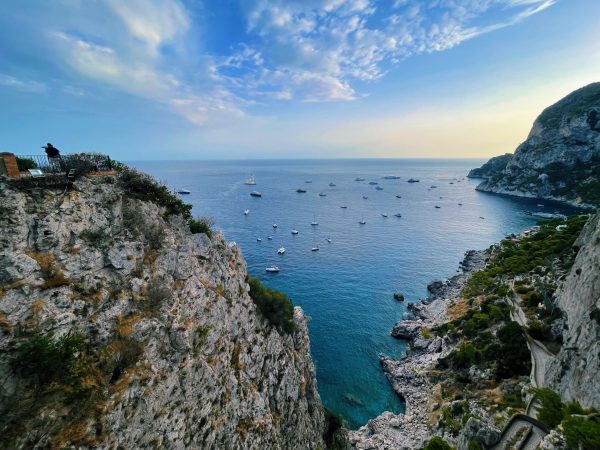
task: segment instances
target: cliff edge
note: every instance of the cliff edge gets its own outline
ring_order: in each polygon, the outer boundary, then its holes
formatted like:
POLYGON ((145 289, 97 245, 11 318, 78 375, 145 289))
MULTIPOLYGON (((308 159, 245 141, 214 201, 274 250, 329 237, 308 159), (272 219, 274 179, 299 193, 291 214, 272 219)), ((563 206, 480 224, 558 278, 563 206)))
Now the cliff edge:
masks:
POLYGON ((472 170, 469 176, 486 178, 477 188, 481 191, 518 196, 556 200, 576 205, 600 205, 600 82, 591 84, 573 92, 555 104, 545 109, 535 121, 527 139, 517 149, 507 162, 505 156, 493 158, 481 168, 472 170))
POLYGON ((144 192, 138 192, 117 176, 81 178, 65 189, 48 187, 35 180, 15 182, 0 178, 0 448, 204 448, 286 448, 309 449, 323 448, 324 415, 316 385, 315 370, 309 352, 307 321, 300 307, 293 310, 293 321, 283 328, 266 317, 251 298, 245 262, 237 245, 225 241, 220 233, 191 233, 188 221, 177 210, 178 202, 172 195, 164 205, 144 192))

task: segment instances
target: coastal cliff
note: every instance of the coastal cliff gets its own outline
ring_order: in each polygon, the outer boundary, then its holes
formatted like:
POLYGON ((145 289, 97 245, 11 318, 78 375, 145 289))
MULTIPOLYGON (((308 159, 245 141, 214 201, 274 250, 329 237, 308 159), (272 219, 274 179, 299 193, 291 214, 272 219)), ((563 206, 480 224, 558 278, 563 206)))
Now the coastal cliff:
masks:
POLYGON ((536 120, 527 138, 516 150, 507 162, 504 156, 493 158, 482 167, 471 171, 469 177, 482 177, 486 179, 476 188, 481 191, 518 196, 563 201, 575 205, 600 205, 600 83, 594 83, 573 92, 555 104, 544 110, 536 120))
POLYGON ((143 189, 137 191, 117 176, 81 178, 69 186, 45 187, 44 180, 15 182, 0 178, 0 442, 0 448, 230 448, 323 449, 324 415, 316 385, 315 370, 310 354, 306 318, 300 308, 289 309, 290 320, 277 322, 259 309, 248 283, 246 265, 238 247, 210 229, 193 235, 180 203, 172 196, 164 203, 153 201, 143 189))

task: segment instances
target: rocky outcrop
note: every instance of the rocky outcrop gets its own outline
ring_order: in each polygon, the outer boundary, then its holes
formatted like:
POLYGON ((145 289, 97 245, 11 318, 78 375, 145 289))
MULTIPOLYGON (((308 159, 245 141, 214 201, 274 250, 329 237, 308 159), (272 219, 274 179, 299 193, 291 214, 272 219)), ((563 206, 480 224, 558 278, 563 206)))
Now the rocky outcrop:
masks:
POLYGON ((563 331, 563 344, 561 350, 546 371, 545 378, 547 385, 560 393, 563 401, 577 401, 587 407, 600 407, 600 342, 597 338, 600 334, 600 214, 596 214, 589 220, 575 244, 580 248, 572 268, 556 295, 557 301, 566 318, 566 325, 563 331))
POLYGON ((520 145, 501 171, 493 170, 504 164, 504 159, 492 159, 481 168, 473 170, 469 175, 487 178, 476 188, 481 191, 527 197, 557 200, 579 205, 600 204, 600 83, 593 83, 572 93, 542 112, 535 122, 525 142, 520 145))
POLYGON ((467 177, 472 178, 490 178, 503 171, 513 156, 511 153, 507 153, 496 157, 493 157, 480 167, 470 170, 467 177))
POLYGON ((0 179, 0 448, 117 448, 214 449, 237 448, 310 449, 323 448, 324 416, 316 386, 315 371, 310 355, 306 318, 300 308, 294 310, 295 332, 287 333, 274 327, 258 310, 250 296, 245 262, 237 245, 225 242, 222 235, 191 234, 182 216, 170 215, 156 204, 127 198, 113 176, 92 179, 82 178, 66 191, 20 186, 0 179), (65 378, 50 378, 50 370, 41 370, 35 359, 63 350, 52 344, 77 335, 85 341, 70 358, 65 378))

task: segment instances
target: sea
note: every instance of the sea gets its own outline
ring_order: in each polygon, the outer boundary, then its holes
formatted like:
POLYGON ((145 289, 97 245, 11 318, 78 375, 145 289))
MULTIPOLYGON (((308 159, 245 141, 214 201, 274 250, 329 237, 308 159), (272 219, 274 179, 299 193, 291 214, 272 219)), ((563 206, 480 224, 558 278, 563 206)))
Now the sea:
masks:
POLYGON ((260 278, 264 284, 284 292, 310 316, 309 327, 312 355, 315 362, 319 392, 325 406, 342 417, 350 428, 356 428, 385 411, 403 413, 405 405, 392 389, 379 364, 380 355, 401 358, 406 352, 405 342, 390 337, 390 331, 406 310, 407 304, 428 296, 426 286, 430 281, 453 276, 466 250, 485 249, 509 233, 518 232, 536 223, 538 219, 525 212, 563 212, 557 205, 537 200, 513 198, 475 191, 478 181, 465 178, 470 168, 481 166, 482 160, 400 159, 335 160, 176 161, 136 161, 129 164, 152 175, 172 188, 190 190, 182 199, 193 205, 193 215, 211 217, 227 239, 239 245, 247 262, 250 275, 260 278), (392 295, 397 292, 405 296, 406 302, 395 301, 392 295), (279 266, 279 273, 265 272, 268 266, 279 266), (251 177, 255 177, 256 185, 244 184, 251 177), (277 249, 286 247, 286 254, 278 255, 277 249), (250 196, 251 191, 260 191, 261 197, 250 196), (299 187, 307 193, 296 193, 299 187))

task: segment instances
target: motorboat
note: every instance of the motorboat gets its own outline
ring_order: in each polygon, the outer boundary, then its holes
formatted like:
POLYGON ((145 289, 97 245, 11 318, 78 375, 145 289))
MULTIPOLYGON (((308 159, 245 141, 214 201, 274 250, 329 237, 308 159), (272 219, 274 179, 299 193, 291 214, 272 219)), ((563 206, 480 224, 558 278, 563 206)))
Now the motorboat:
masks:
POLYGON ((279 267, 277 266, 270 266, 265 269, 266 271, 267 272, 276 273, 280 271, 279 267))
POLYGON ((276 224, 274 224, 271 226, 275 229, 279 226, 276 224))
POLYGON ((438 205, 435 205, 436 210, 437 209, 440 209, 442 207, 438 205))
POLYGON ((358 182, 365 181, 365 179, 360 177, 356 177, 358 178, 354 178, 356 179, 354 180, 358 182))
POLYGON ((312 183, 312 180, 305 180, 305 183, 309 184, 312 183))
POLYGON ((368 196, 363 195, 362 198, 366 200, 367 198, 368 200, 368 196))
POLYGON ((430 189, 434 189, 438 187, 436 185, 432 185, 431 184, 430 189))
POLYGON ((260 192, 256 191, 252 191, 250 194, 250 196, 257 197, 262 197, 262 194, 260 192))
POLYGON ((273 236, 268 236, 267 238, 268 240, 272 240, 273 238, 273 236))
POLYGON ((257 238, 257 242, 262 242, 262 238, 257 238))
POLYGON ((285 247, 280 247, 277 252, 278 254, 283 255, 286 251, 285 247))
POLYGON ((335 183, 331 182, 329 184, 330 187, 334 187, 337 185, 335 183))
POLYGON ((376 186, 376 188, 375 189, 379 191, 383 190, 384 188, 380 186, 376 186))
POLYGON ((247 185, 256 185, 256 181, 253 174, 247 179, 245 180, 244 184, 247 185))
POLYGON ((178 192, 176 193, 186 195, 192 194, 190 193, 192 192, 186 189, 180 189, 176 191, 178 192))
POLYGON ((388 214, 386 213, 381 213, 381 216, 384 218, 388 218, 388 214))
POLYGON ((245 209, 243 213, 245 214, 243 215, 249 215, 250 211, 249 209, 245 209))
POLYGON ((363 225, 366 224, 366 221, 363 219, 359 221, 359 224, 363 225))
POLYGON ((420 181, 419 179, 417 179, 411 178, 406 181, 409 183, 416 183, 420 181))
POLYGON ((400 213, 396 213, 394 216, 398 218, 401 218, 402 216, 402 214, 400 213))
POLYGON ((345 209, 349 208, 348 207, 347 205, 341 205, 340 208, 345 209))
POLYGON ((300 234, 299 233, 299 231, 294 229, 292 231, 291 229, 291 234, 294 235, 300 234))
POLYGON ((305 189, 299 188, 295 191, 298 193, 306 193, 307 191, 305 189))
POLYGON ((390 180, 394 180, 402 178, 399 176, 389 175, 391 176, 383 176, 382 179, 390 180))
POLYGON ((462 203, 458 203, 458 206, 462 206, 463 204, 462 203))
POLYGON ((398 193, 395 197, 399 199, 403 197, 400 195, 398 193))
POLYGON ((332 242, 331 238, 328 238, 326 239, 328 243, 331 243, 332 242))
POLYGON ((369 185, 378 185, 378 182, 372 181, 371 182, 370 180, 369 185))
POLYGON ((324 197, 328 195, 327 194, 322 192, 320 193, 319 194, 320 197, 324 197))
POLYGON ((317 246, 315 246, 311 248, 311 251, 316 252, 314 251, 319 251, 319 247, 317 246))

